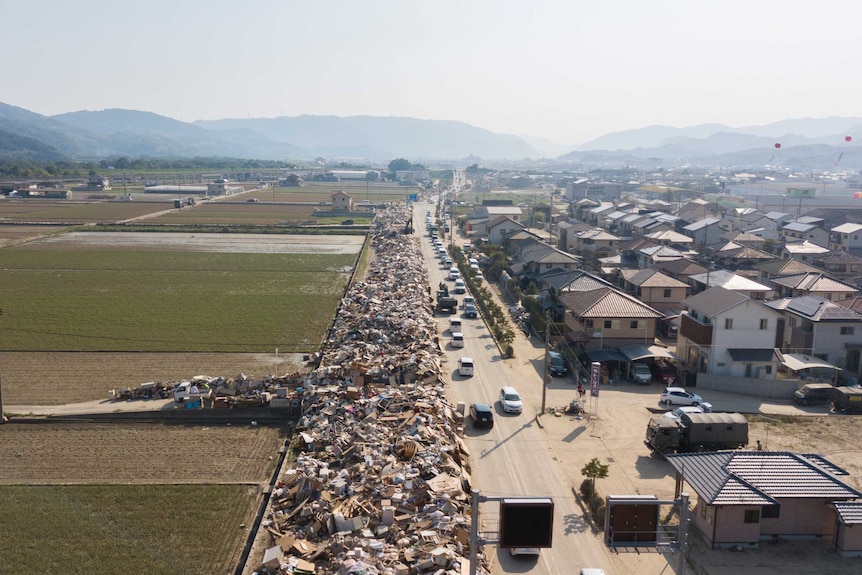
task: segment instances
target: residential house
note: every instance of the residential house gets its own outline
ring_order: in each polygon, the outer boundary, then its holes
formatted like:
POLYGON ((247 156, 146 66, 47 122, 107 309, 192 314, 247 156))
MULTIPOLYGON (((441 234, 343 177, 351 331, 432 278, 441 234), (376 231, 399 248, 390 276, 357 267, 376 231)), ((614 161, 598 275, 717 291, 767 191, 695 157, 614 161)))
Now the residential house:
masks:
POLYGON ((557 248, 570 252, 574 250, 577 243, 577 234, 594 228, 582 222, 562 221, 557 224, 558 240, 557 248))
POLYGON ((794 222, 788 222, 781 229, 781 239, 785 242, 794 242, 807 240, 821 246, 829 246, 830 233, 817 224, 794 222))
POLYGON ((525 230, 526 226, 515 220, 507 216, 498 216, 486 224, 485 235, 488 239, 488 243, 495 245, 502 246, 507 239, 516 233, 525 230))
POLYGON ((668 276, 653 268, 629 269, 619 271, 621 286, 624 292, 635 296, 642 301, 667 315, 672 315, 680 312, 682 308, 681 302, 686 299, 690 285, 686 283, 668 276))
POLYGON ((811 263, 816 259, 822 258, 832 251, 827 248, 806 240, 800 242, 786 243, 781 249, 781 257, 784 259, 798 259, 807 263, 811 263))
POLYGON ((772 288, 766 285, 761 284, 729 270, 720 269, 716 270, 708 270, 704 273, 692 275, 690 277, 692 293, 698 293, 713 287, 720 287, 743 294, 753 299, 760 300, 765 299, 772 294, 772 288))
POLYGON ((637 253, 638 257, 638 267, 642 268, 653 267, 657 264, 674 260, 688 257, 689 252, 684 252, 668 246, 658 245, 639 249, 637 253))
POLYGON ((353 199, 351 195, 341 190, 331 193, 331 207, 333 211, 352 211, 353 207, 353 199))
POLYGON ((743 269, 751 269, 758 264, 766 261, 770 261, 777 258, 775 256, 759 249, 734 242, 727 242, 719 246, 711 247, 709 251, 714 262, 722 267, 734 270, 743 269))
POLYGON ((617 233, 622 236, 631 236, 632 234, 634 223, 644 219, 652 219, 645 215, 638 213, 632 213, 634 214, 629 214, 617 221, 617 233))
POLYGON ((575 236, 575 245, 572 251, 576 252, 583 257, 597 257, 606 256, 616 252, 621 238, 600 228, 596 228, 581 232, 575 236))
POLYGON ((719 226, 720 219, 711 217, 707 217, 683 227, 682 232, 693 239, 694 245, 701 249, 707 245, 713 244, 719 241, 721 236, 726 231, 719 226))
POLYGON ((581 258, 557 249, 543 243, 536 243, 532 245, 524 248, 519 253, 518 258, 523 267, 521 273, 528 276, 538 276, 556 268, 562 271, 574 271, 580 269, 581 265, 581 258))
POLYGON ((516 206, 496 205, 482 205, 473 207, 473 218, 487 218, 490 222, 501 216, 507 217, 517 222, 521 221, 523 217, 522 209, 516 206))
POLYGON ((786 353, 807 354, 840 367, 846 366, 849 371, 859 374, 859 349, 862 345, 862 314, 817 296, 805 295, 805 296, 782 298, 766 303, 767 306, 782 313, 784 320, 779 331, 781 350, 786 353))
POLYGON ((774 355, 776 334, 781 313, 746 294, 721 287, 712 287, 682 301, 686 309, 681 315, 677 346, 677 354, 690 369, 702 373, 766 379, 775 379, 777 372, 774 355))
POLYGON ((814 295, 827 300, 839 300, 853 297, 858 293, 858 289, 852 285, 833 278, 821 272, 806 272, 804 273, 774 277, 770 279, 770 284, 774 288, 776 297, 796 297, 804 295, 814 295))
POLYGON ((568 311, 563 315, 567 332, 572 332, 578 336, 574 340, 584 342, 584 349, 611 347, 638 343, 653 344, 658 319, 664 317, 662 313, 637 299, 613 288, 605 287, 588 291, 569 291, 560 294, 558 300, 568 311))
POLYGON ((587 222, 589 218, 588 211, 602 204, 589 198, 582 198, 571 203, 570 208, 571 216, 580 222, 587 222))
POLYGON ((763 212, 756 208, 746 207, 742 208, 733 208, 726 211, 723 217, 723 227, 732 231, 741 231, 748 228, 752 222, 763 216, 763 212))
POLYGON ((721 236, 721 240, 743 245, 763 250, 765 240, 753 234, 737 231, 730 231, 732 232, 727 232, 721 236))
POLYGON ((850 252, 862 250, 862 224, 854 223, 845 223, 831 229, 830 240, 835 246, 850 252))
POLYGON ((862 277, 862 256, 857 255, 844 250, 836 250, 813 260, 814 265, 822 268, 833 277, 853 283, 859 284, 862 277))
POLYGON ((660 262, 650 267, 660 271, 671 277, 691 285, 690 276, 708 272, 707 268, 689 258, 682 258, 675 260, 660 262))
POLYGON ((607 202, 603 202, 602 204, 588 210, 587 209, 585 222, 594 226, 599 226, 603 216, 612 213, 617 210, 614 204, 607 202))
POLYGON ((651 233, 644 236, 645 238, 650 239, 662 245, 676 247, 683 250, 687 250, 691 248, 695 241, 692 237, 672 230, 665 230, 651 233))
POLYGON ((848 534, 847 524, 860 524, 858 520, 859 504, 855 502, 862 494, 839 478, 848 473, 820 455, 762 451, 724 451, 720 452, 673 454, 666 457, 676 471, 677 498, 687 482, 698 498, 690 515, 692 525, 700 532, 712 548, 735 546, 755 546, 779 538, 838 538, 836 544, 840 549, 859 550, 860 534, 848 534))
POLYGON ((795 259, 775 259, 756 265, 755 269, 759 272, 760 276, 758 280, 760 283, 767 284, 772 277, 802 273, 813 271, 814 272, 822 272, 823 270, 803 261, 795 259))

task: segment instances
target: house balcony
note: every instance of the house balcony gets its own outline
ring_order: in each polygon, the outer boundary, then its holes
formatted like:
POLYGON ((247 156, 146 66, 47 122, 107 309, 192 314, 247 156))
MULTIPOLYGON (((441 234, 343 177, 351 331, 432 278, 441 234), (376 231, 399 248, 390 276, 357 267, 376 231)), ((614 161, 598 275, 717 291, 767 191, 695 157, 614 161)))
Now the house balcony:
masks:
POLYGON ((704 324, 694 319, 686 312, 681 314, 681 319, 679 332, 679 336, 687 338, 700 346, 712 346, 713 326, 704 324))

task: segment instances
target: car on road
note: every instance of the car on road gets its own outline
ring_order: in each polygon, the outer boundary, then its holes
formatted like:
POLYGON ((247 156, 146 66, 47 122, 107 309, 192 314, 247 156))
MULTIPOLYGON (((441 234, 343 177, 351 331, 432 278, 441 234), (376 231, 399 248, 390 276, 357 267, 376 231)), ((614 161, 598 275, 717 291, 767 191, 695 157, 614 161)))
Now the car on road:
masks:
POLYGON ((251 198, 247 200, 246 199, 246 203, 259 203, 260 200, 256 198, 251 198))
POLYGON ((493 413, 491 406, 485 403, 473 403, 470 407, 470 414, 474 427, 485 427, 492 428, 494 424, 493 413))
POLYGON ((520 547, 518 548, 510 548, 510 552, 511 556, 515 557, 520 556, 532 556, 534 557, 540 555, 540 548, 524 547, 520 547))
POLYGON ((703 398, 696 394, 688 392, 683 387, 666 387, 661 394, 661 402, 670 405, 689 405, 698 406, 704 402, 703 398))
POLYGON ((474 367, 473 358, 464 356, 460 358, 458 364, 458 369, 459 375, 466 377, 472 377, 474 374, 474 367))
POLYGON ((644 385, 651 384, 653 376, 652 371, 647 364, 640 362, 636 362, 632 364, 631 377, 635 383, 644 385))
POLYGON ((454 348, 464 348, 464 338, 461 332, 455 331, 457 332, 452 332, 451 345, 454 348))
POLYGON ((454 289, 454 294, 464 294, 466 291, 466 285, 463 279, 459 278, 455 280, 454 289))
POLYGON ((449 329, 450 333, 458 332, 462 332, 462 322, 460 318, 454 317, 450 319, 449 325, 449 329))
POLYGON ((477 309, 474 304, 468 302, 465 306, 464 314, 466 318, 477 318, 478 314, 477 309))
POLYGON ((458 267, 451 267, 448 273, 448 279, 451 280, 459 279, 461 276, 460 271, 456 268, 458 267))
POLYGON ((500 401, 502 408, 505 413, 514 413, 518 414, 522 412, 522 400, 516 389, 511 386, 506 386, 500 389, 500 401))

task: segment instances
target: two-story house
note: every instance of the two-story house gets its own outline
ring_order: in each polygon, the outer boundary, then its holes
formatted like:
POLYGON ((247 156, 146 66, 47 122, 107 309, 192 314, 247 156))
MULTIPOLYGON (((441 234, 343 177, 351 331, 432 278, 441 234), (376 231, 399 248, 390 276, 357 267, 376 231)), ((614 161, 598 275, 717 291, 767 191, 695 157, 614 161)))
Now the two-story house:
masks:
POLYGON ((578 333, 580 341, 586 341, 585 349, 616 347, 633 344, 653 344, 658 320, 663 317, 662 313, 633 297, 613 288, 606 287, 588 291, 570 291, 559 294, 559 301, 567 310, 564 316, 567 331, 578 333))
POLYGON ((745 294, 720 287, 713 287, 682 301, 686 309, 681 315, 676 354, 694 371, 721 375, 770 379, 776 378, 777 368, 774 351, 780 313, 745 294))
POLYGON ((845 223, 831 229, 831 242, 842 249, 850 252, 862 250, 862 224, 854 223, 845 223))
POLYGON ((719 242, 721 235, 727 231, 718 226, 721 220, 718 218, 707 217, 686 226, 682 228, 683 233, 692 238, 695 246, 701 250, 704 246, 719 242))
POLYGON ((781 236, 785 242, 794 242, 807 240, 821 246, 829 246, 829 241, 830 233, 819 225, 811 223, 800 223, 799 221, 786 223, 780 230, 781 236))
POLYGON ((525 229, 526 226, 515 220, 507 216, 500 216, 489 221, 486 225, 485 231, 489 244, 502 246, 505 240, 514 234, 525 229))
POLYGON ((718 270, 709 270, 704 273, 692 275, 690 277, 692 293, 698 293, 713 287, 720 287, 743 294, 753 299, 762 300, 767 298, 773 291, 771 287, 764 285, 728 270, 720 269, 718 270))
POLYGON ((623 269, 619 271, 622 281, 622 288, 624 292, 635 296, 643 302, 668 315, 678 313, 681 308, 681 302, 687 297, 690 286, 686 283, 668 276, 653 268, 643 269, 623 269))
POLYGON ((813 260, 814 265, 823 269, 833 277, 839 279, 858 284, 861 277, 862 279, 862 256, 857 255, 842 249, 828 253, 813 260))
POLYGON ((858 289, 852 285, 833 278, 823 273, 808 272, 805 273, 774 277, 770 279, 770 284, 774 289, 776 297, 796 297, 804 295, 814 295, 827 300, 839 300, 853 297, 858 293, 858 289))
POLYGON ((801 354, 808 354, 840 367, 845 367, 857 375, 859 371, 859 355, 862 342, 862 315, 837 303, 812 295, 777 299, 765 304, 771 308, 782 313, 784 320, 779 332, 781 350, 786 353, 801 354))

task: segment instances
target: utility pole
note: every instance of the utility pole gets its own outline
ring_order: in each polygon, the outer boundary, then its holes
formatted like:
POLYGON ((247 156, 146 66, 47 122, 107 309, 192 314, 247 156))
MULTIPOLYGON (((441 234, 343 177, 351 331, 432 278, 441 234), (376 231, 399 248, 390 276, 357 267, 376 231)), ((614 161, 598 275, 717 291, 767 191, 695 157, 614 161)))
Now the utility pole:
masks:
POLYGON ((545 318, 546 318, 545 342, 544 359, 543 366, 544 366, 542 378, 542 391, 541 414, 545 414, 546 404, 546 395, 548 375, 549 349, 550 325, 550 312, 546 312, 545 318))

